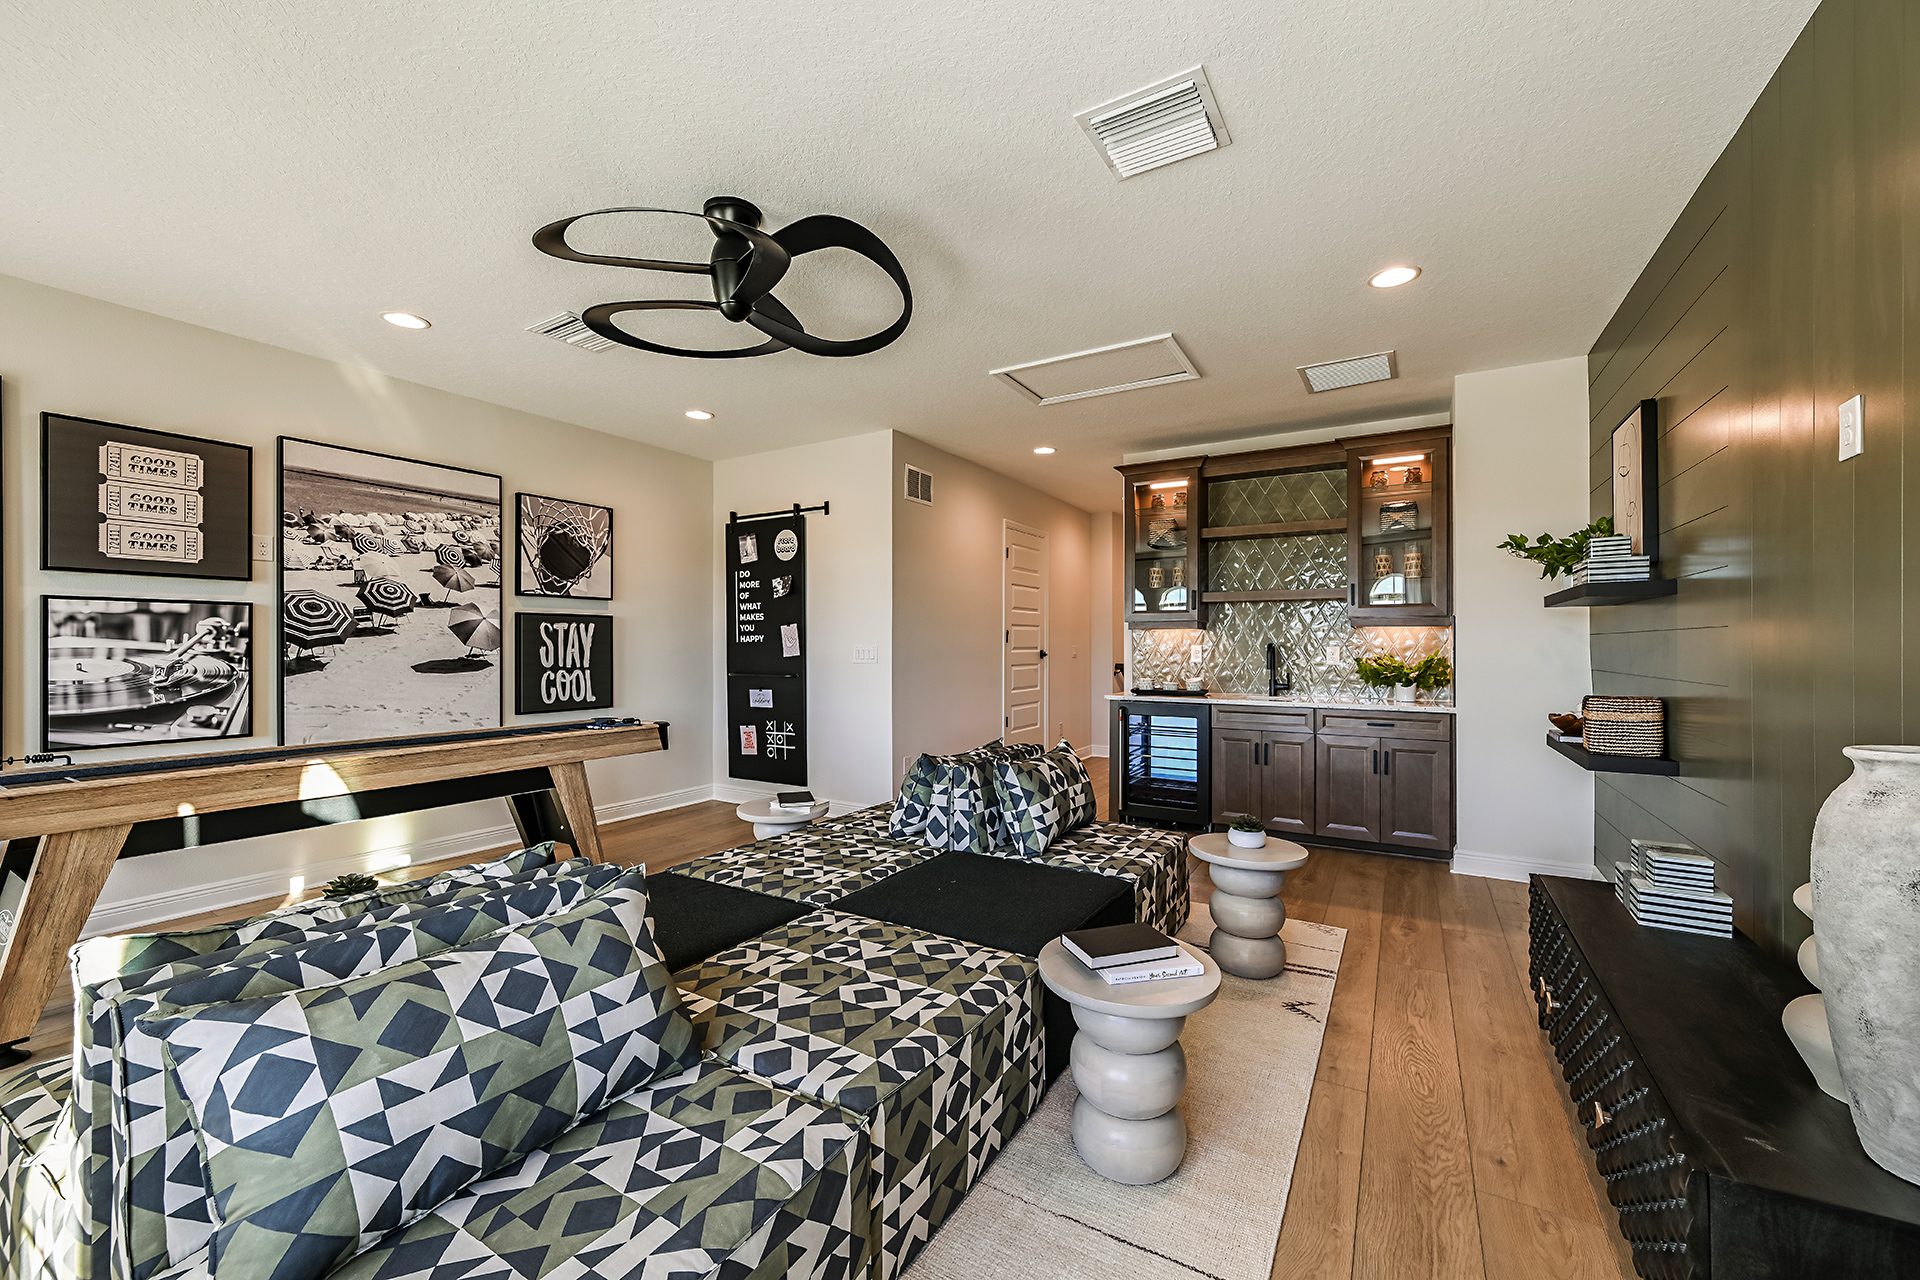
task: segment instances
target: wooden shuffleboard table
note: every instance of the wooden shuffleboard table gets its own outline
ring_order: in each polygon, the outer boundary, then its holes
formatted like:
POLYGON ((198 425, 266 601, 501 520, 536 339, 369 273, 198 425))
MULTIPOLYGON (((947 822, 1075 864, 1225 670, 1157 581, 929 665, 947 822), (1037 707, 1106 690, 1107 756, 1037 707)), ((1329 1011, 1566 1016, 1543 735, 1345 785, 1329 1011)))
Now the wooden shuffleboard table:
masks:
POLYGON ((667 724, 626 719, 526 726, 357 743, 262 748, 179 759, 57 767, 0 775, 0 835, 10 861, 25 843, 31 861, 10 940, 0 952, 0 1063, 19 1056, 16 1047, 32 1033, 116 860, 488 799, 505 799, 524 842, 560 841, 596 862, 603 857, 585 766, 588 761, 667 749, 667 724))

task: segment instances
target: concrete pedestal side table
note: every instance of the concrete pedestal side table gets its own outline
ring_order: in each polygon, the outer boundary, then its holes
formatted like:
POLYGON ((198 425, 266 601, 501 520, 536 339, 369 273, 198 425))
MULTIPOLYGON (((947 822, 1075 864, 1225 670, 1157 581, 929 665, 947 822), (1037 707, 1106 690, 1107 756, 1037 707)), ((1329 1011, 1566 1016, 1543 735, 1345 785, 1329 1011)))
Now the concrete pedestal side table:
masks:
POLYGON ((755 839, 768 839, 782 835, 827 816, 828 802, 818 801, 806 812, 774 810, 769 799, 761 799, 742 804, 736 810, 736 818, 753 824, 755 839))
POLYGON ((1191 854, 1207 863, 1214 890, 1208 904, 1216 927, 1207 946, 1223 971, 1244 978, 1269 979, 1285 971, 1286 947, 1278 935, 1287 917, 1280 895, 1286 872, 1301 868, 1309 857, 1307 850, 1293 842, 1268 836, 1263 848, 1245 848, 1232 845, 1226 833, 1197 835, 1188 842, 1191 854))
POLYGON ((1047 987, 1071 1005, 1078 1030, 1071 1049, 1072 1076, 1079 1093, 1071 1118, 1076 1152, 1098 1175, 1130 1186, 1155 1183, 1173 1174, 1184 1158, 1188 1132, 1177 1107, 1186 1085, 1188 1063, 1178 1039, 1187 1017, 1213 1002, 1221 981, 1220 968, 1206 956, 1187 950, 1206 967, 1199 976, 1123 985, 1109 985, 1054 940, 1039 955, 1040 974, 1047 987))

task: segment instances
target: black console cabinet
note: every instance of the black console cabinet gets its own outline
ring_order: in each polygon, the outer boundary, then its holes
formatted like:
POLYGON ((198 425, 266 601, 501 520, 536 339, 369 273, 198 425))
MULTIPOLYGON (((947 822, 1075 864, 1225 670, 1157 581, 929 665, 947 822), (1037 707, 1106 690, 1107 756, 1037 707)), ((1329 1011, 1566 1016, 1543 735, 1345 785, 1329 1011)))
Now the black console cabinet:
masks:
POLYGON ((1782 1029, 1779 1015, 1788 1001, 1811 990, 1798 971, 1767 956, 1743 936, 1725 940, 1644 928, 1634 923, 1604 882, 1535 876, 1531 883, 1531 980, 1541 1019, 1641 1275, 1662 1280, 1781 1280, 1920 1276, 1920 1189, 1874 1165, 1857 1143, 1847 1108, 1819 1091, 1782 1029))

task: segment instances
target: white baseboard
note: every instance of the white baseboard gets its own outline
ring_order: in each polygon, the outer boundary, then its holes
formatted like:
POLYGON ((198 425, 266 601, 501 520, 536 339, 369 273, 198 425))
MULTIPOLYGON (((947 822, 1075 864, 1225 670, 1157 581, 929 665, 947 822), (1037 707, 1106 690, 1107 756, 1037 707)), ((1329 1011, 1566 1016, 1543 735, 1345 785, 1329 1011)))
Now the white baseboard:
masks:
MULTIPOLYGON (((427 864, 517 843, 518 830, 509 823, 409 843, 363 851, 297 867, 203 883, 181 889, 120 900, 92 911, 81 934, 85 937, 128 931, 156 922, 284 896, 290 875, 302 875, 309 886, 316 886, 344 873, 384 871, 403 865, 427 864)), ((613 822, 726 797, 720 796, 718 787, 699 786, 595 806, 599 822, 613 822)))
POLYGON ((1102 742, 1097 742, 1090 745, 1088 749, 1080 755, 1082 759, 1099 758, 1109 758, 1109 744, 1102 742))
POLYGON ((1483 853, 1457 848, 1453 855, 1451 869, 1454 874, 1523 882, 1534 874, 1593 879, 1600 879, 1599 871, 1591 862, 1581 865, 1545 859, 1503 854, 1483 853))

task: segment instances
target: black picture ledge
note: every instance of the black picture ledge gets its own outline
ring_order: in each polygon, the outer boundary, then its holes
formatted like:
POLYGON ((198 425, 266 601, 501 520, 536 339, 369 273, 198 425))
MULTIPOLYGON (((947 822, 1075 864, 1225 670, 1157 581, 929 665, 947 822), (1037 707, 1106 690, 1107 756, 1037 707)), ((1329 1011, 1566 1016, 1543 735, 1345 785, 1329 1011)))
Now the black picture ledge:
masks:
POLYGON ((1623 604, 1674 595, 1677 591, 1677 579, 1655 578, 1643 581, 1591 583, 1565 588, 1545 596, 1545 607, 1591 607, 1623 604))
POLYGON ((1672 759, 1592 754, 1576 743, 1564 742, 1549 732, 1547 736, 1548 745, 1560 753, 1589 771, 1664 776, 1678 776, 1679 764, 1672 759))

